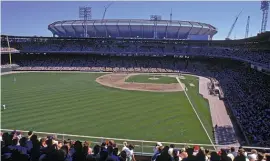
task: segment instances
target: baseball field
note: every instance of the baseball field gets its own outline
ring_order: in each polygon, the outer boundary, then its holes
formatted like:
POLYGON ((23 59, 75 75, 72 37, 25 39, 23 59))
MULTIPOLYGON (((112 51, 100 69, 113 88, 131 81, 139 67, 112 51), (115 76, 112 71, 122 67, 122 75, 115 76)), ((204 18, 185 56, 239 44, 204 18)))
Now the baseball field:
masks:
POLYGON ((162 75, 156 76, 148 74, 143 75, 139 74, 126 76, 113 74, 95 73, 44 73, 33 72, 29 73, 21 73, 1 75, 1 105, 5 104, 6 109, 1 111, 1 129, 16 129, 82 135, 109 137, 141 140, 173 142, 180 142, 209 144, 210 142, 190 103, 187 98, 187 94, 203 124, 212 139, 212 125, 208 101, 203 98, 198 92, 199 84, 198 78, 194 76, 185 75, 181 77, 182 87, 175 77, 162 75), (182 91, 186 89, 186 94, 182 91))

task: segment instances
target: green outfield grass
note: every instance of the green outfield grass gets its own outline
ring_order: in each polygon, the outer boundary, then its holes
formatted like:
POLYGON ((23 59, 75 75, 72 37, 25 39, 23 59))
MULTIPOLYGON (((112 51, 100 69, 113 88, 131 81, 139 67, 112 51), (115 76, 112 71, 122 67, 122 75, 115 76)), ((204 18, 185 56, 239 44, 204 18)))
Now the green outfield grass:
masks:
POLYGON ((126 81, 126 82, 130 82, 145 83, 150 83, 163 84, 178 83, 176 79, 172 77, 165 76, 153 75, 143 74, 139 74, 141 75, 134 75, 129 77, 126 81), (157 78, 156 80, 150 79, 148 78, 157 78))
POLYGON ((212 127, 213 127, 212 122, 209 106, 209 103, 207 99, 203 98, 203 96, 199 94, 199 84, 198 77, 188 75, 184 75, 185 79, 180 79, 182 83, 184 83, 188 90, 186 92, 190 99, 195 109, 204 125, 208 132, 208 133, 212 139, 213 138, 212 127), (191 82, 194 86, 190 86, 191 82))
MULTIPOLYGON (((155 140, 173 142, 179 142, 210 143, 208 139, 184 93, 184 92, 161 93, 151 92, 127 91, 113 88, 105 87, 95 82, 96 78, 102 75, 93 73, 21 73, 1 76, 2 94, 1 93, 2 104, 5 104, 7 109, 1 112, 2 114, 1 122, 2 128, 40 131, 84 135, 111 137, 128 139, 155 140), (14 83, 14 76, 16 80, 14 83)), ((194 77, 188 77, 184 82, 192 81, 195 86, 192 90, 188 85, 188 93, 194 102, 199 113, 208 129, 208 133, 212 135, 211 125, 211 119, 207 102, 198 93, 198 80, 194 77)), ((171 78, 165 77, 158 80, 171 81, 171 78)), ((143 79, 147 81, 150 79, 143 79)))

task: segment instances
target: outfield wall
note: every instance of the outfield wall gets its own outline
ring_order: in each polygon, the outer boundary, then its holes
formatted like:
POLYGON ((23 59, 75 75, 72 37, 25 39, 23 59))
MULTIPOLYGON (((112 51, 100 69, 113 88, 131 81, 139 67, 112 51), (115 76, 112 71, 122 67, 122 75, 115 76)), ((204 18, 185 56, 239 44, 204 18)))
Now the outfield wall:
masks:
POLYGON ((1 73, 11 72, 12 70, 12 68, 1 68, 1 73))

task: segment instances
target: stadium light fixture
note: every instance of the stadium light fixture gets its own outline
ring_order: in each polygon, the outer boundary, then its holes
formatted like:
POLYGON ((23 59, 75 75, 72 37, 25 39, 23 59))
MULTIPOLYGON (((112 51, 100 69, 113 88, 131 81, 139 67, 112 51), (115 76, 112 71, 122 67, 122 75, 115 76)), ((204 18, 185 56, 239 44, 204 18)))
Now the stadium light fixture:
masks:
POLYGON ((161 16, 159 15, 151 15, 150 18, 150 20, 154 21, 154 39, 157 39, 157 21, 161 21, 161 16))
POLYGON ((90 7, 83 6, 85 7, 79 7, 79 18, 83 20, 84 36, 84 37, 88 37, 87 30, 87 21, 91 19, 92 15, 91 10, 93 9, 90 7))

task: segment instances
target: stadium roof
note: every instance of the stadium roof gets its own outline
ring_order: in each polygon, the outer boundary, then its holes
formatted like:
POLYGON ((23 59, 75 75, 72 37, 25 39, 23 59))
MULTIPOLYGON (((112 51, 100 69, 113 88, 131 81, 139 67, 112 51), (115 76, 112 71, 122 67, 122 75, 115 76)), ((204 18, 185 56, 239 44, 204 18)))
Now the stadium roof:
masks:
POLYGON ((82 37, 85 25, 87 23, 87 29, 89 37, 131 37, 152 38, 156 29, 157 33, 157 37, 160 39, 194 39, 198 40, 201 39, 206 40, 206 37, 213 37, 213 35, 217 33, 217 28, 209 24, 199 22, 187 21, 182 21, 172 20, 174 21, 166 20, 158 20, 158 21, 138 19, 108 19, 102 20, 99 19, 95 20, 87 20, 86 22, 82 20, 75 20, 57 21, 49 25, 48 28, 54 35, 58 35, 60 37, 82 37))

